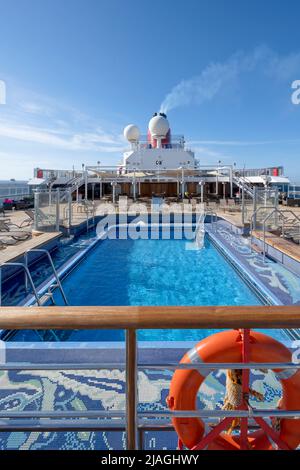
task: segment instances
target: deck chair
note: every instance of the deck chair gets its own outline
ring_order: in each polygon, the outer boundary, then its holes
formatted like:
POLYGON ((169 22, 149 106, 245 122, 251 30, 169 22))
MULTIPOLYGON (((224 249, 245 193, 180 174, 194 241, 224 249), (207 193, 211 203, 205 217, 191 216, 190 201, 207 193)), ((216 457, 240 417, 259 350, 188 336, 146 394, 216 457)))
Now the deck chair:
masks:
POLYGON ((32 232, 26 232, 21 230, 13 231, 9 230, 11 231, 1 231, 0 234, 0 238, 3 239, 3 238, 12 239, 18 241, 24 241, 30 238, 32 234, 30 233, 32 232))
POLYGON ((228 199, 227 206, 228 211, 231 212, 240 212, 240 210, 241 210, 239 205, 237 205, 234 199, 228 199))
POLYGON ((34 216, 35 218, 34 211, 32 210, 26 210, 24 211, 28 218, 23 220, 19 227, 23 227, 31 225, 34 221, 34 216))
POLYGON ((224 199, 220 199, 219 203, 219 207, 220 211, 222 208, 225 213, 225 209, 226 210, 228 206, 227 205, 227 201, 224 199))
POLYGON ((215 201, 209 201, 207 205, 207 208, 214 211, 217 209, 217 205, 215 201))
POLYGON ((2 239, 0 234, 0 249, 5 249, 6 247, 16 245, 18 242, 19 241, 12 238, 10 238, 2 239))
POLYGON ((31 232, 20 229, 20 226, 11 223, 6 221, 0 220, 0 237, 3 238, 11 238, 20 241, 25 240, 31 237, 32 233, 31 232))

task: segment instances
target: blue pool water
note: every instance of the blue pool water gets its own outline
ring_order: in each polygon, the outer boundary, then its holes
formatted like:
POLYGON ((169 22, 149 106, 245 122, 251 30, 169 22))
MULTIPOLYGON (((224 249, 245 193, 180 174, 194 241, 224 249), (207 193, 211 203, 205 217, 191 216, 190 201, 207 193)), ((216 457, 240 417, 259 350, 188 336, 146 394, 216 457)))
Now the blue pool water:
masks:
MULTIPOLYGON (((206 237, 204 249, 200 250, 186 250, 187 240, 139 240, 107 240, 100 242, 78 266, 69 275, 62 283, 70 305, 181 305, 185 306, 200 305, 261 305, 260 301, 218 251, 206 237)), ((145 330, 138 333, 139 340, 150 341, 175 340, 179 341, 186 340, 196 341, 210 334, 214 330, 145 330)), ((66 338, 70 341, 107 341, 124 340, 124 331, 92 331, 69 331, 66 338)), ((18 332, 13 340, 33 340, 34 332, 18 332)))
POLYGON ((100 243, 70 276, 64 281, 64 288, 67 295, 73 305, 227 305, 256 305, 260 304, 257 298, 225 260, 207 238, 204 249, 195 251, 186 250, 186 240, 140 240, 106 240, 100 243))

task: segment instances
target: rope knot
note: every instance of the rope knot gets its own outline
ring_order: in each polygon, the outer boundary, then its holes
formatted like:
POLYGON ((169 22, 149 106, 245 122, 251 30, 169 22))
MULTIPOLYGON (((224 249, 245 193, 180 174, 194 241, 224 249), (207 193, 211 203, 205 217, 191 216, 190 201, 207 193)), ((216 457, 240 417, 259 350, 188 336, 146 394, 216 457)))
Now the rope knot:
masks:
MULTIPOLYGON (((222 409, 225 410, 236 410, 240 408, 245 402, 249 407, 251 406, 249 403, 250 396, 255 396, 258 400, 263 401, 265 397, 260 393, 250 388, 248 393, 243 393, 242 384, 242 369, 228 369, 226 377, 226 392, 222 409)), ((227 430, 228 434, 231 434, 234 428, 238 426, 240 422, 240 418, 234 418, 229 429, 227 430)))

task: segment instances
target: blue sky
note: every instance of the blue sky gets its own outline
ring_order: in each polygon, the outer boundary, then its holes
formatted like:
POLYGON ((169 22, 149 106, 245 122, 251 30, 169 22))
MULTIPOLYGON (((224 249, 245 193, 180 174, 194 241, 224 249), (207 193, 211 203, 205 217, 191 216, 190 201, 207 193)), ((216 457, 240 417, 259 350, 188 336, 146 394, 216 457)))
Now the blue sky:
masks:
POLYGON ((291 83, 300 78, 300 3, 296 0, 285 2, 278 0, 151 0, 42 0, 0 0, 0 79, 6 82, 6 105, 0 105, 0 179, 15 177, 20 179, 31 177, 33 167, 80 167, 81 163, 94 164, 99 160, 106 165, 118 163, 125 145, 122 135, 124 125, 135 122, 145 134, 149 117, 162 106, 167 107, 172 133, 183 133, 203 164, 220 161, 250 167, 283 164, 292 179, 300 181, 300 107, 291 103, 291 83))

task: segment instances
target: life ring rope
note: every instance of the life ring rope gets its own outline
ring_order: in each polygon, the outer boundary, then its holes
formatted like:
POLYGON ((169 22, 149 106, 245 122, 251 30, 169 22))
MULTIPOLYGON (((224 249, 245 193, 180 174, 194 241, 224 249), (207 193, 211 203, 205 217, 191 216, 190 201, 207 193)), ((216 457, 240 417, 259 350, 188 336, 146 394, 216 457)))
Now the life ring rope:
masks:
MULTIPOLYGON (((249 397, 252 396, 256 398, 260 401, 264 401, 264 395, 251 388, 250 387, 248 393, 243 392, 242 375, 242 369, 228 369, 226 375, 226 392, 222 409, 225 410, 237 410, 241 408, 244 402, 246 401, 248 408, 252 408, 249 402, 249 397)), ((228 434, 231 434, 234 429, 240 424, 240 418, 234 418, 230 426, 227 431, 228 434)))

